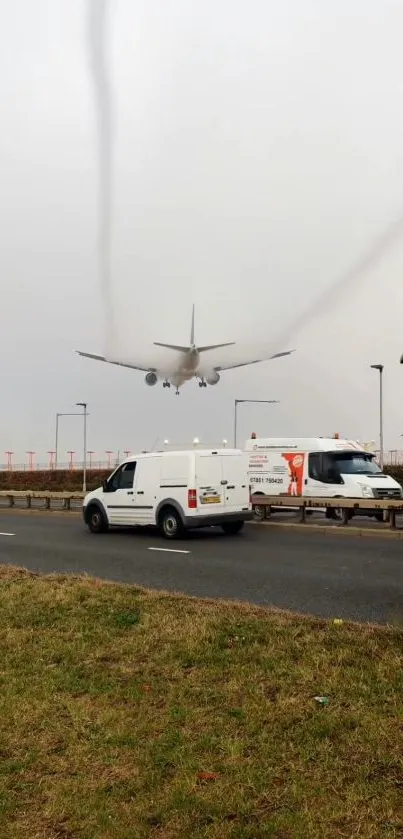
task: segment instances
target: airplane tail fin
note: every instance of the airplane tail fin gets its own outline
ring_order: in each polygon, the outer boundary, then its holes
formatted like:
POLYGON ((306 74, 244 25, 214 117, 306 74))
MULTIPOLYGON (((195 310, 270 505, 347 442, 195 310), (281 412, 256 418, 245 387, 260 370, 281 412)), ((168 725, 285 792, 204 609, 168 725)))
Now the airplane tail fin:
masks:
MULTIPOLYGON (((191 350, 195 348, 195 304, 193 304, 192 309, 190 340, 190 346, 176 345, 158 342, 154 342, 154 345, 160 347, 183 353, 187 353, 191 350)), ((202 353, 211 350, 218 349, 234 345, 234 342, 198 347, 197 352, 202 353)))
POLYGON ((191 328, 190 339, 190 346, 194 346, 195 336, 194 318, 195 316, 195 306, 193 303, 192 312, 191 328))

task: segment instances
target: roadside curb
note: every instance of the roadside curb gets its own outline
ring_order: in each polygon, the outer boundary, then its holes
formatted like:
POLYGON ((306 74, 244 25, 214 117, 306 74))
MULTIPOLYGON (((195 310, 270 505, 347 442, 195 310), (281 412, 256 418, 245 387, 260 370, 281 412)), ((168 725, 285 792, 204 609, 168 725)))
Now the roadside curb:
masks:
POLYGON ((390 529, 360 528, 352 526, 334 525, 333 526, 312 524, 273 522, 268 521, 264 522, 253 522, 254 526, 258 526, 270 529, 277 529, 294 530, 299 532, 303 532, 307 531, 311 532, 338 535, 349 535, 357 537, 385 538, 394 539, 403 539, 403 529, 394 530, 390 529))

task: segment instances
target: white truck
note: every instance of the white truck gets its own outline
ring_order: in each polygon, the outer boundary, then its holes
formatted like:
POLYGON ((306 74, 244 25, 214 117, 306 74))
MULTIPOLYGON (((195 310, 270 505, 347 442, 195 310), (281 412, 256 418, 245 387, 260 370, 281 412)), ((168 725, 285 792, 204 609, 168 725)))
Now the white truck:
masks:
MULTIPOLYGON (((399 499, 403 497, 402 488, 398 482, 383 472, 376 463, 374 454, 365 450, 358 442, 336 438, 270 438, 258 439, 253 436, 246 443, 245 448, 249 457, 248 469, 249 481, 254 495, 280 495, 337 498, 399 499)), ((378 511, 363 510, 361 514, 372 515, 381 520, 383 513, 378 511)))
POLYGON ((183 450, 139 454, 126 460, 119 465, 101 487, 87 494, 83 503, 83 518, 92 533, 106 532, 110 526, 156 526, 166 539, 176 539, 189 529, 218 525, 228 534, 236 534, 242 529, 244 522, 253 517, 249 483, 247 473, 248 462, 246 453, 236 449, 183 450))

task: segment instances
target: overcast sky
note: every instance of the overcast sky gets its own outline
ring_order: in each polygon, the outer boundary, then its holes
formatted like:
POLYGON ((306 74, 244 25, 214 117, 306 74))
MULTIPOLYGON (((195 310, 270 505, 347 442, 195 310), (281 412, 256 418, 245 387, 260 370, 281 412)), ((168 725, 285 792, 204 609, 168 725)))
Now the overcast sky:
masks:
MULTIPOLYGON (((104 311, 96 264, 97 162, 93 93, 88 70, 84 0, 0 0, 0 237, 2 392, 0 462, 9 448, 20 462, 31 448, 43 462, 54 445, 55 412, 72 411, 77 400, 89 402, 89 446, 102 458, 105 450, 148 448, 165 437, 182 445, 197 435, 207 443, 232 438, 234 398, 279 399, 275 407, 243 406, 239 411, 239 440, 254 430, 263 436, 340 434, 367 441, 378 437, 378 381, 370 363, 385 363, 385 432, 387 448, 403 448, 403 369, 398 363, 402 351, 403 235, 395 237, 381 259, 296 329, 291 325, 371 248, 385 229, 403 214, 403 4, 397 0, 283 0, 111 0, 111 63, 117 123, 113 250, 114 298, 120 353, 152 364, 156 357, 152 341, 188 342, 192 301, 196 302, 196 339, 200 343, 236 340, 235 357, 296 346, 295 356, 223 374, 218 387, 200 390, 194 381, 184 387, 179 398, 159 386, 147 389, 142 374, 88 361, 73 354, 76 348, 96 353, 105 351, 104 311)), ((67 459, 66 449, 81 449, 81 422, 74 417, 61 419, 59 459, 67 459)))

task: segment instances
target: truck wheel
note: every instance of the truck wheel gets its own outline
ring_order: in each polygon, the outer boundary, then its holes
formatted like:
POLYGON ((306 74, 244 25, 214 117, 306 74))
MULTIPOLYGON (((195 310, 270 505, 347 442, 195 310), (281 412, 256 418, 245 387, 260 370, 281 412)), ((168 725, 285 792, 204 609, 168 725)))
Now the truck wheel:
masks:
MULTIPOLYGON (((266 517, 266 507, 262 505, 254 505, 253 508, 254 519, 257 521, 264 521, 266 517)), ((264 495, 261 493, 256 493, 254 494, 258 496, 264 495)))
POLYGON ((227 522, 222 524, 222 529, 226 535, 235 535, 239 533, 243 529, 244 525, 244 521, 237 521, 233 522, 227 522))
POLYGON ((160 532, 165 539, 176 539, 183 535, 184 530, 180 516, 174 508, 167 508, 161 511, 159 518, 158 525, 160 532))
POLYGON ((93 505, 88 508, 86 515, 86 522, 90 531, 96 534, 107 532, 108 528, 108 523, 104 514, 98 506, 93 505))

